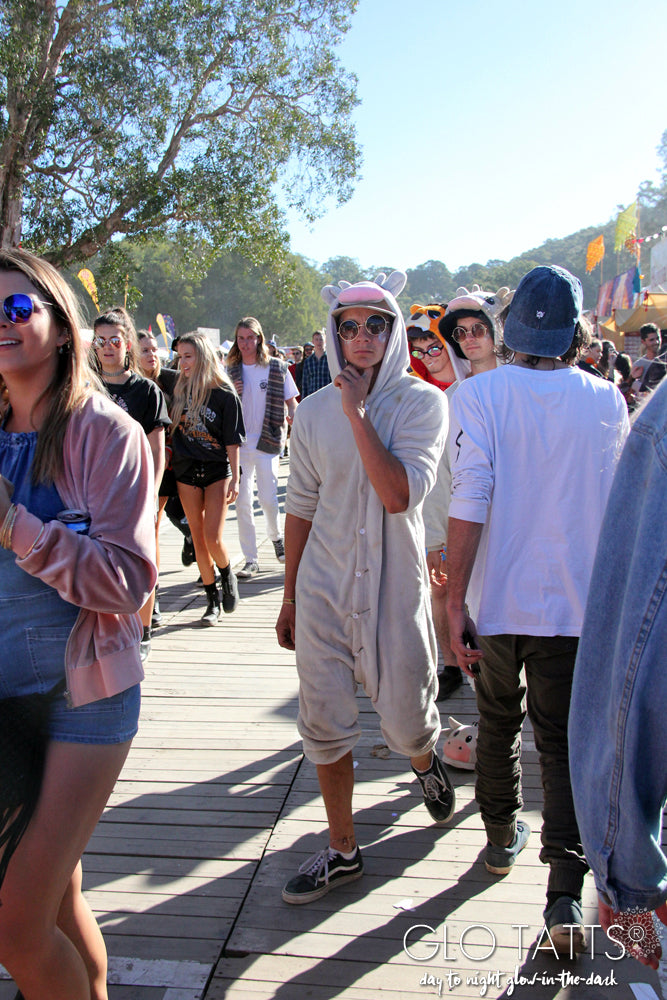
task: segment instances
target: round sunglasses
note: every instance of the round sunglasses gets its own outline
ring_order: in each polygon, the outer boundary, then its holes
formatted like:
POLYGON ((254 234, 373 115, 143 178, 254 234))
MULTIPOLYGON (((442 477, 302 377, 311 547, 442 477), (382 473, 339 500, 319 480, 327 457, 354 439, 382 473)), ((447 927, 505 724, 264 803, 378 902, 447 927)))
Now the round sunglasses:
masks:
POLYGON ((8 321, 15 325, 19 325, 27 323, 30 319, 34 311, 35 304, 46 307, 50 304, 33 298, 29 295, 22 293, 15 293, 6 297, 2 303, 2 308, 5 316, 8 321))
POLYGON ((364 323, 360 324, 351 319, 341 322, 338 328, 338 333, 341 338, 348 342, 355 340, 358 336, 362 328, 365 328, 369 335, 375 337, 380 335, 390 328, 390 324, 384 316, 375 314, 369 317, 364 323))
POLYGON ((433 344, 432 346, 425 350, 414 346, 411 350, 411 355, 416 358, 420 359, 427 355, 430 357, 436 357, 440 355, 444 349, 442 345, 433 344))
POLYGON ((469 330, 461 326, 456 326, 452 332, 453 339, 458 343, 463 343, 470 335, 475 339, 480 339, 489 334, 489 329, 484 323, 478 322, 473 325, 470 330, 469 330))

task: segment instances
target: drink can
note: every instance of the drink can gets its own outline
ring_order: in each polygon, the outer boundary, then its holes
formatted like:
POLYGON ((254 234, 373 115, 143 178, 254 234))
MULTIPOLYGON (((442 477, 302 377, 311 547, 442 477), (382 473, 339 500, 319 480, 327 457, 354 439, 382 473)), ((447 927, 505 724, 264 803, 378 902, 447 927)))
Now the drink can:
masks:
POLYGON ((88 534, 91 521, 91 517, 86 511, 78 509, 66 509, 57 514, 57 519, 64 524, 70 529, 80 534, 88 534))

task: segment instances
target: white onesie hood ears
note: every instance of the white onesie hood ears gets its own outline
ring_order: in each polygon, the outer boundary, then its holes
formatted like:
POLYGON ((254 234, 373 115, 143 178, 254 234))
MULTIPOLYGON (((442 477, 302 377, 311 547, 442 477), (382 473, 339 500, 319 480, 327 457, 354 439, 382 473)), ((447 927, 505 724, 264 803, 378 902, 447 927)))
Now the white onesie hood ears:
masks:
POLYGON ((407 277, 403 271, 394 271, 388 276, 381 272, 373 281, 363 281, 352 284, 343 280, 337 285, 326 285, 320 294, 329 307, 327 322, 327 359, 333 381, 345 365, 342 354, 338 335, 336 318, 343 310, 356 306, 370 308, 393 317, 391 331, 388 335, 387 348, 371 393, 374 397, 389 383, 406 373, 409 365, 409 354, 405 323, 396 299, 406 285, 407 277))

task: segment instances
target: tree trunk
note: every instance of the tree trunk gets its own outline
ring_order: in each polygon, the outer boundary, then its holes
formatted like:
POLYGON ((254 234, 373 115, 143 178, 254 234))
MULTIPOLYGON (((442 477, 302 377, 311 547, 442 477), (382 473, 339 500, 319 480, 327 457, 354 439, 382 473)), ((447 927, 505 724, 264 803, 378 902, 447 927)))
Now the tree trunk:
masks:
POLYGON ((4 248, 20 246, 21 238, 23 180, 21 171, 16 169, 16 163, 9 162, 3 172, 5 177, 0 178, 0 247, 4 248))

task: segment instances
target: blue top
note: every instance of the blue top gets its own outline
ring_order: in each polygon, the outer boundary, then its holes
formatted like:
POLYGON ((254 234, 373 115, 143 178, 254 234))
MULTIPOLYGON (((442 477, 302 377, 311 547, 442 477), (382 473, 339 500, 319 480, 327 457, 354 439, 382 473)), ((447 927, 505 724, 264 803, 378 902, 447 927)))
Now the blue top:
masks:
POLYGON ((635 421, 617 469, 602 526, 575 669, 569 721, 569 754, 573 794, 582 842, 599 891, 616 910, 652 910, 667 900, 667 856, 661 845, 662 814, 667 795, 667 753, 665 641, 667 625, 667 380, 663 382, 635 421))
MULTIPOLYGON (((66 643, 80 608, 60 598, 56 590, 19 567, 13 552, 0 548, 0 610, 2 654, 0 661, 0 697, 4 698, 47 691, 65 676, 64 657, 66 643)), ((13 502, 20 503, 43 521, 53 520, 65 506, 54 485, 33 484, 30 475, 37 442, 37 432, 12 434, 0 428, 0 473, 14 485, 13 502)))

